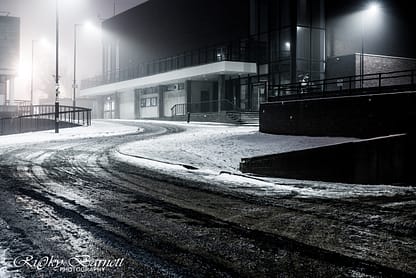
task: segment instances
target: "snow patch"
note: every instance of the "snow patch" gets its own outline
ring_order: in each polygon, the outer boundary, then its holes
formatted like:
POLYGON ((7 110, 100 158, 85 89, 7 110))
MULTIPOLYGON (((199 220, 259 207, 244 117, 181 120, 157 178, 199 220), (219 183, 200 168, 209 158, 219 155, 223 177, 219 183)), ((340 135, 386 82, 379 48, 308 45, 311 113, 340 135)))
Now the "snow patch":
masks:
POLYGON ((25 144, 58 141, 76 139, 83 139, 99 137, 104 137, 134 133, 142 132, 144 129, 138 129, 137 126, 127 125, 121 122, 93 120, 91 126, 85 126, 69 128, 60 129, 58 134, 53 130, 42 131, 0 136, 0 146, 4 146, 20 144, 25 144))
POLYGON ((190 180, 208 182, 228 190, 235 190, 257 195, 294 195, 301 197, 340 198, 367 196, 391 196, 405 194, 415 194, 415 188, 384 185, 358 185, 324 182, 259 177, 242 174, 239 170, 239 165, 241 158, 286 152, 357 140, 353 138, 290 136, 265 134, 258 132, 258 127, 217 124, 163 122, 182 127, 184 132, 133 142, 118 146, 114 156, 119 160, 166 174, 190 180), (194 168, 185 167, 187 165, 193 166, 194 168))

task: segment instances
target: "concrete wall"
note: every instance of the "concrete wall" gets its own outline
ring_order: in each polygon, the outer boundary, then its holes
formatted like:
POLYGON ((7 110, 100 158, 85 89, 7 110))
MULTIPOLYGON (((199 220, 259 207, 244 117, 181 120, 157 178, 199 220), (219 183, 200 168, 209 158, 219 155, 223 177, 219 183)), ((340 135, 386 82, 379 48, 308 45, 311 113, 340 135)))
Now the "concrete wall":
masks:
MULTIPOLYGON (((398 57, 364 54, 364 74, 372 74, 393 72, 397 71, 416 70, 416 59, 411 59, 400 57, 398 57)), ((351 55, 346 55, 334 57, 328 57, 326 65, 326 78, 337 78, 351 76, 360 76, 360 54, 349 54, 351 55)), ((381 86, 387 86, 409 84, 411 81, 410 77, 405 77, 401 78, 394 78, 382 80, 381 86)), ((378 86, 378 80, 364 82, 364 87, 371 87, 378 86)), ((344 88, 349 88, 348 80, 344 79, 344 88)), ((328 85, 328 90, 336 89, 337 85, 328 85)), ((382 76, 387 77, 387 74, 382 76)), ((357 82, 357 88, 359 83, 357 82)), ((356 86, 352 86, 353 89, 356 86)))
POLYGON ((352 142, 326 146, 304 150, 252 158, 243 159, 240 168, 242 172, 248 172, 262 175, 285 178, 301 179, 366 184, 391 184, 400 183, 411 184, 416 182, 416 176, 413 162, 416 152, 416 143, 414 135, 397 135, 352 142))
MULTIPOLYGON (((190 122, 218 122, 225 123, 236 124, 236 121, 227 116, 227 112, 223 111, 219 113, 218 112, 202 113, 190 113, 190 122)), ((169 117, 163 120, 183 121, 187 121, 187 115, 179 115, 181 116, 169 117)))
POLYGON ((413 127, 416 120, 416 111, 413 104, 416 103, 416 93, 397 93, 360 96, 338 97, 319 99, 274 102, 261 104, 260 113, 260 131, 266 133, 300 135, 317 136, 338 136, 366 138, 406 132, 413 127))
POLYGON ((1 76, 0 74, 0 105, 4 105, 6 100, 7 100, 7 81, 6 76, 1 76))
POLYGON ((120 93, 119 99, 120 103, 119 107, 120 111, 120 119, 135 119, 135 95, 134 91, 127 91, 129 92, 124 92, 120 93))
POLYGON ((1 71, 12 71, 8 73, 9 75, 14 71, 18 71, 17 70, 20 54, 20 19, 16 17, 6 16, 0 16, 0 69, 0 74, 7 74, 7 73, 2 73, 1 71))

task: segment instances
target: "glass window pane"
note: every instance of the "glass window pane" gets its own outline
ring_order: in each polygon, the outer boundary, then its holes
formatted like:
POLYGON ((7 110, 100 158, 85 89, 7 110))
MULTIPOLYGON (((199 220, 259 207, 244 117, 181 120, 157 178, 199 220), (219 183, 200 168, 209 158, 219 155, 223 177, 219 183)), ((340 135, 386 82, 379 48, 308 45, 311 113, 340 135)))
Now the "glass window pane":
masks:
POLYGON ((322 0, 308 0, 311 1, 312 19, 312 27, 319 28, 325 28, 324 1, 322 0))
POLYGON ((281 5, 280 8, 280 12, 281 26, 290 26, 290 0, 284 0, 280 1, 281 5))
POLYGON ((311 22, 310 13, 310 9, 309 5, 310 1, 308 0, 296 0, 298 1, 297 14, 298 18, 297 19, 297 24, 306 26, 310 26, 310 20, 311 22))
POLYGON ((300 59, 310 59, 310 29, 308 28, 301 27, 297 27, 297 58, 300 59))
POLYGON ((312 32, 312 60, 324 60, 325 58, 325 30, 313 29, 312 32))
POLYGON ((290 57, 291 48, 290 29, 285 29, 281 31, 280 46, 280 56, 281 58, 290 57))

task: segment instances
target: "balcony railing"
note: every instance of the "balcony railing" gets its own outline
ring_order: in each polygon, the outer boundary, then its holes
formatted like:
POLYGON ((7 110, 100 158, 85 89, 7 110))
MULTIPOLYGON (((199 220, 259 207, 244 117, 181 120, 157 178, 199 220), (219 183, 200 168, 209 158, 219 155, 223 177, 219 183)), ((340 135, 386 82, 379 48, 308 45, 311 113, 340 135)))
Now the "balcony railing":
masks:
POLYGON ((304 82, 300 82, 271 86, 269 93, 269 101, 275 101, 295 99, 303 99, 325 97, 348 95, 355 95, 369 93, 382 93, 409 90, 416 90, 416 70, 408 70, 406 71, 399 71, 361 75, 341 77, 304 82))
POLYGON ((260 43, 253 37, 215 45, 185 52, 174 56, 156 60, 131 66, 125 69, 121 69, 113 71, 107 72, 102 75, 87 79, 81 81, 81 89, 86 89, 112 83, 153 75, 184 68, 217 62, 226 61, 253 62, 257 61, 263 52, 259 46, 260 43))

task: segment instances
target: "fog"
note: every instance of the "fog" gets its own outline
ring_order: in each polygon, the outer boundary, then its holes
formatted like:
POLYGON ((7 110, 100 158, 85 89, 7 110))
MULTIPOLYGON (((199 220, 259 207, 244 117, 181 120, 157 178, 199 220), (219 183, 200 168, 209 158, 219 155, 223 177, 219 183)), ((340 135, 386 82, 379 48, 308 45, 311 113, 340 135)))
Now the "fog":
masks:
MULTIPOLYGON (((73 70, 74 28, 74 24, 81 24, 88 21, 94 25, 93 29, 78 28, 77 45, 77 84, 82 79, 102 73, 101 72, 102 47, 101 42, 101 21, 114 15, 114 2, 116 14, 120 13, 145 1, 146 0, 59 0, 60 22, 59 34, 60 38, 60 54, 59 60, 61 92, 61 98, 70 98, 72 94, 73 70)), ((32 58, 32 41, 37 40, 34 44, 34 101, 38 104, 38 98, 44 98, 54 95, 55 49, 55 0, 0 0, 0 9, 2 15, 7 14, 20 18, 21 24, 20 59, 19 76, 16 80, 15 98, 28 100, 30 96, 30 86, 32 58)))

